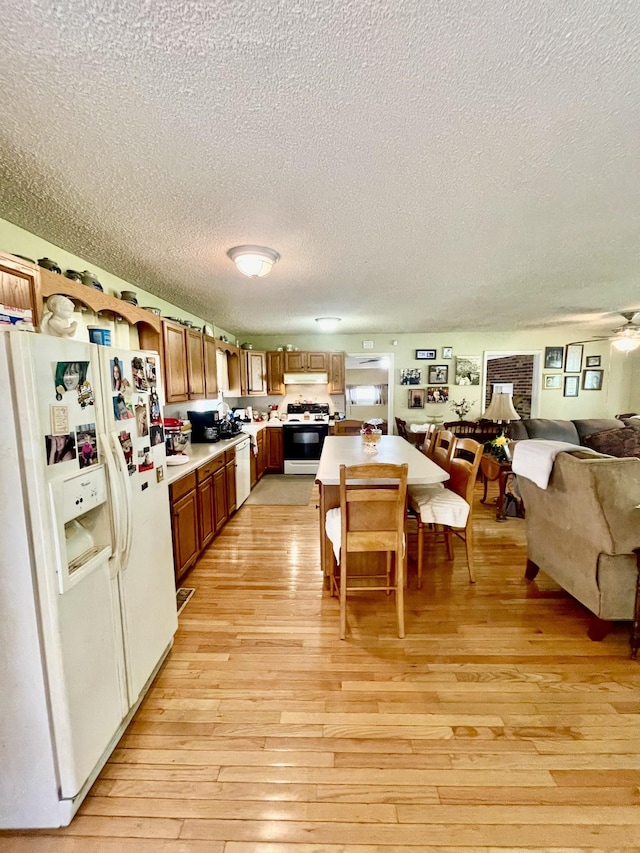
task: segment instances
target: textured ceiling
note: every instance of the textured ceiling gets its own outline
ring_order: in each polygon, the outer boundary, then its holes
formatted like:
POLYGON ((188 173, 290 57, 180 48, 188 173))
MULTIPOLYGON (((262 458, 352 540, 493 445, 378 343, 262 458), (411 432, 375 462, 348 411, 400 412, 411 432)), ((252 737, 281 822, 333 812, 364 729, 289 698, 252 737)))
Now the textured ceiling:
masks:
POLYGON ((315 332, 315 316, 338 315, 343 333, 523 329, 578 321, 606 329, 622 322, 616 310, 640 308, 640 5, 637 0, 393 0, 249 0, 181 2, 174 0, 1 0, 3 40, 0 62, 0 215, 151 292, 237 333, 315 332), (283 256, 269 278, 257 281, 241 277, 226 256, 227 249, 246 242, 274 247, 283 256))

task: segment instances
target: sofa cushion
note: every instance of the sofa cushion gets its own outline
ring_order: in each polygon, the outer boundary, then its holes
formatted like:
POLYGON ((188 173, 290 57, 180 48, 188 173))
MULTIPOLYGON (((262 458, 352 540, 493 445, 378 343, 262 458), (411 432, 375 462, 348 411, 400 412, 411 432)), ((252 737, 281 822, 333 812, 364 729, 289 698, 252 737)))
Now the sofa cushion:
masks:
POLYGON ((566 420, 543 419, 539 418, 535 419, 525 419, 523 423, 530 439, 537 439, 557 441, 562 441, 577 445, 580 445, 579 435, 575 425, 572 421, 566 420))
POLYGON ((632 417, 623 419, 623 422, 626 427, 632 428, 640 431, 640 416, 634 416, 632 417))
POLYGON ((617 457, 640 457, 640 431, 630 427, 621 427, 623 428, 607 430, 599 433, 595 433, 585 437, 585 445, 601 453, 617 457))
POLYGON ((584 438, 589 435, 602 432, 607 430, 620 429, 623 425, 622 421, 615 418, 605 418, 597 419, 594 418, 590 419, 578 419, 571 421, 576 427, 581 444, 585 444, 584 438))

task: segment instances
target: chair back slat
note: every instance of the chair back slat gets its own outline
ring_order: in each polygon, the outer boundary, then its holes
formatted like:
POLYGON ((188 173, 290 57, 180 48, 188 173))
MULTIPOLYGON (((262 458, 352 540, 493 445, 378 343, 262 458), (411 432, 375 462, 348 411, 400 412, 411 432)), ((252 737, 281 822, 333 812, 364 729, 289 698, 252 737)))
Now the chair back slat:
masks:
POLYGON ((409 439, 407 429, 406 421, 398 417, 395 417, 396 428, 399 436, 403 438, 408 441, 409 439))
POLYGON ((483 445, 473 439, 457 438, 454 453, 449 464, 449 479, 445 486, 460 496, 472 507, 475 483, 483 452, 483 445))
POLYGON ((434 442, 434 449, 431 456, 432 460, 442 468, 447 471, 449 470, 449 464, 454 452, 456 437, 450 430, 441 429, 435 436, 434 442))

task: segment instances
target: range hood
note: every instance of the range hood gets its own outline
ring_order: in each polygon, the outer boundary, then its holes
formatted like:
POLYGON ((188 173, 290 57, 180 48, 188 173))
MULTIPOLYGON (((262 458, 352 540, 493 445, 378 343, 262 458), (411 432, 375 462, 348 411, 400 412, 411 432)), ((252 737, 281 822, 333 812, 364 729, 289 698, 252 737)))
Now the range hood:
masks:
POLYGON ((325 372, 319 372, 317 373, 284 373, 283 379, 285 386, 286 384, 309 385, 328 385, 328 374, 325 372))

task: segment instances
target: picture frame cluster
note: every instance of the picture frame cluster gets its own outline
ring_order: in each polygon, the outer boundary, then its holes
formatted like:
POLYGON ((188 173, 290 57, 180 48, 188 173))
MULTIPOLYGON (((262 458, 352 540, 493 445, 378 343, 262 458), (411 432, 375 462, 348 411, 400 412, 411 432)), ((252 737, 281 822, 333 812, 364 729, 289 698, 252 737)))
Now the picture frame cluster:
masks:
POLYGON ((584 344, 569 344, 565 346, 551 346, 545 348, 544 361, 544 371, 555 370, 563 373, 543 373, 543 390, 563 390, 563 397, 578 397, 581 389, 585 391, 602 391, 604 371, 601 367, 601 355, 591 355, 584 357, 584 344))

